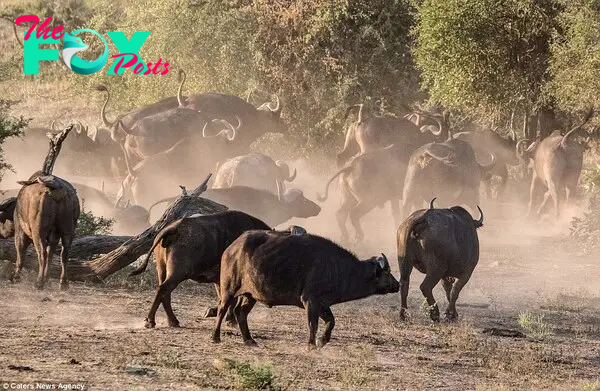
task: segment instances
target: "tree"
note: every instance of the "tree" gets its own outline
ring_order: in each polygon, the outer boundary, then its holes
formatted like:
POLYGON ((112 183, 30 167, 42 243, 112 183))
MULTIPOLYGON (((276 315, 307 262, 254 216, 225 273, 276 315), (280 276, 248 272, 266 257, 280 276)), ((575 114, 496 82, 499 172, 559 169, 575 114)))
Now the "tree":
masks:
POLYGON ((4 159, 3 152, 1 146, 7 138, 20 136, 23 134, 23 130, 27 125, 31 119, 25 119, 22 115, 18 118, 12 117, 10 114, 10 108, 18 102, 14 101, 4 100, 0 99, 0 180, 5 170, 13 168, 4 159))
POLYGON ((600 75, 598 71, 600 67, 600 0, 572 0, 565 2, 565 10, 558 19, 565 35, 557 36, 551 48, 552 60, 550 68, 553 78, 550 88, 551 93, 555 96, 560 108, 567 111, 584 110, 590 107, 598 107, 600 103, 600 75))
POLYGON ((416 64, 422 72, 422 86, 430 93, 432 101, 457 110, 470 110, 497 120, 516 110, 527 120, 526 134, 527 138, 534 138, 537 112, 552 110, 553 100, 542 92, 550 76, 548 69, 551 37, 558 32, 557 17, 562 5, 556 0, 509 0, 500 2, 495 0, 425 0, 417 3, 418 19, 413 31, 417 41, 414 51, 416 64))

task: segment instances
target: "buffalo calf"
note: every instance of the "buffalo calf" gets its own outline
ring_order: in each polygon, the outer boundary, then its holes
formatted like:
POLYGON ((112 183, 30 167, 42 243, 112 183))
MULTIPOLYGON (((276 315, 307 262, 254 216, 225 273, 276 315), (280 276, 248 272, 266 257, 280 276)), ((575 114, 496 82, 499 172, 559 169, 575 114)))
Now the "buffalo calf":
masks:
POLYGON ((471 216, 464 208, 457 206, 447 209, 433 209, 433 199, 428 210, 423 209, 414 212, 399 226, 397 234, 397 241, 398 261, 400 270, 401 312, 401 317, 405 318, 407 307, 407 299, 410 275, 414 267, 422 273, 427 274, 419 287, 428 301, 430 318, 437 323, 440 318, 439 308, 431 292, 441 279, 449 304, 445 313, 448 320, 457 318, 456 302, 460 292, 470 278, 479 260, 479 243, 476 229, 483 225, 483 214, 477 205, 481 216, 479 220, 473 220, 471 216))
POLYGON ((335 320, 330 308, 334 304, 355 300, 375 294, 384 294, 398 292, 400 284, 392 275, 385 255, 374 257, 362 262, 353 254, 325 238, 311 234, 289 235, 267 231, 249 231, 240 236, 225 251, 221 260, 220 297, 216 325, 213 335, 213 342, 220 342, 220 330, 223 319, 229 308, 237 301, 234 311, 245 345, 256 345, 247 325, 247 316, 257 301, 261 302, 270 307, 284 305, 301 307, 305 309, 308 317, 309 335, 308 343, 310 348, 314 347, 319 318, 325 321, 326 327, 320 342, 324 346, 330 339, 335 320))

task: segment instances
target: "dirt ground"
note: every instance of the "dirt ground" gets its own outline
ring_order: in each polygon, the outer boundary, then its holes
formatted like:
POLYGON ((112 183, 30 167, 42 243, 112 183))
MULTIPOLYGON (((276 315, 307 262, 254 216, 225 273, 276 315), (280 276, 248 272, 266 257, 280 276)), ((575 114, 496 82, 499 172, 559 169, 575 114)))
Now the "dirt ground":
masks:
MULTIPOLYGON (((413 272, 409 297, 411 318, 407 323, 399 321, 399 295, 377 296, 332 307, 336 321, 332 342, 322 349, 311 351, 307 350, 307 329, 304 311, 294 308, 256 306, 248 320, 259 347, 250 348, 243 345, 238 329, 225 327, 220 345, 209 342, 214 319, 202 319, 203 310, 216 301, 213 287, 187 282, 175 291, 172 304, 182 325, 180 329, 167 328, 163 310, 159 309, 157 329, 143 329, 143 321, 154 294, 152 289, 129 289, 73 284, 67 293, 58 292, 55 280, 46 292, 36 292, 32 286, 32 277, 13 287, 6 280, 0 283, 0 382, 60 381, 73 383, 83 382, 91 389, 163 390, 172 389, 237 389, 257 387, 294 390, 476 389, 481 390, 519 389, 600 390, 600 264, 596 255, 585 254, 556 227, 546 223, 533 226, 518 222, 520 210, 506 209, 488 213, 484 227, 480 229, 481 251, 480 264, 459 299, 460 321, 431 325, 421 307, 423 299, 418 287, 423 275, 413 272), (493 335, 492 329, 513 331, 525 335, 510 337, 493 335)), ((377 210, 366 218, 367 241, 356 250, 362 257, 384 250, 391 259, 394 275, 398 275, 393 244, 393 225, 387 209, 377 210)), ((332 201, 317 220, 297 221, 314 232, 333 235, 338 229, 323 221, 332 221, 336 202, 332 201)), ((434 292, 443 309, 446 303, 439 285, 434 292)))

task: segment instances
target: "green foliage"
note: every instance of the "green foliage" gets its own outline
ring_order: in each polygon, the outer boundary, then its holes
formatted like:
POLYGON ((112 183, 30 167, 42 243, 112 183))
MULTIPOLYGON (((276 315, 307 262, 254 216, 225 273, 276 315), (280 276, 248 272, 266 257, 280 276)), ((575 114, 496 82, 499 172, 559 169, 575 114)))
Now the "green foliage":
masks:
POLYGON ((556 16, 559 10, 559 1, 549 0, 532 2, 528 0, 510 0, 501 2, 493 0, 425 0, 417 3, 418 16, 416 25, 413 31, 417 41, 414 51, 415 61, 422 73, 422 87, 427 89, 433 101, 452 108, 474 110, 481 113, 508 112, 513 109, 523 107, 533 110, 541 106, 544 99, 542 89, 548 79, 549 45, 551 36, 556 30, 556 16))
POLYGON ((233 367, 240 385, 243 389, 267 389, 271 388, 272 384, 275 379, 275 377, 270 366, 266 365, 253 367, 246 363, 239 363, 235 362, 233 367))
POLYGON ((94 216, 92 212, 85 210, 85 202, 86 201, 82 200, 81 211, 78 221, 76 229, 76 236, 108 235, 111 231, 113 225, 115 221, 114 219, 108 219, 101 216, 99 217, 94 216))
MULTIPOLYGON (((170 63, 170 73, 160 76, 135 76, 129 69, 120 77, 108 76, 100 72, 94 75, 71 78, 82 91, 91 91, 92 86, 101 83, 108 86, 115 99, 108 109, 114 114, 176 94, 178 84, 175 78, 179 69, 186 70, 188 77, 184 93, 217 91, 245 97, 254 90, 252 102, 257 105, 271 99, 271 93, 278 93, 284 105, 283 116, 291 125, 291 134, 307 149, 339 137, 341 118, 347 105, 372 100, 397 110, 402 102, 411 101, 418 88, 418 79, 411 60, 409 31, 412 21, 411 8, 407 0, 375 1, 358 0, 332 3, 319 1, 287 2, 274 6, 260 0, 229 2, 211 0, 200 2, 142 0, 138 2, 111 3, 110 7, 97 6, 98 11, 86 26, 102 33, 108 30, 120 30, 129 35, 136 31, 153 31, 139 53, 146 63, 161 59, 170 63)), ((90 92, 96 98, 100 106, 101 94, 90 92)))
POLYGON ((600 67, 600 0, 564 0, 565 10, 558 19, 563 32, 562 36, 557 36, 552 46, 553 60, 550 67, 553 77, 550 89, 562 109, 571 111, 584 110, 591 106, 600 106, 600 75, 598 71, 600 67))
POLYGON ((596 191, 590 198, 589 203, 589 211, 585 212, 582 217, 576 217, 571 221, 570 234, 579 241, 586 244, 586 247, 593 247, 600 244, 600 192, 596 191))
POLYGON ((30 120, 21 116, 17 118, 10 116, 10 108, 18 102, 5 100, 0 99, 0 180, 5 169, 11 169, 11 166, 4 159, 3 152, 1 148, 2 145, 7 138, 21 136, 24 128, 26 127, 30 120))

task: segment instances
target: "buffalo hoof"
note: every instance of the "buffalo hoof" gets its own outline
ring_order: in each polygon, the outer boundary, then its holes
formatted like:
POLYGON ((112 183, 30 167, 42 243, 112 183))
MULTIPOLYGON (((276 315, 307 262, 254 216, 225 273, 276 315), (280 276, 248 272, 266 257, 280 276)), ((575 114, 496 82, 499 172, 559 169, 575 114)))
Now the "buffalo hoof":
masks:
POLYGON ((59 286, 59 288, 61 291, 65 291, 69 289, 69 283, 65 281, 66 282, 61 282, 59 286))
POLYGON ((221 341, 220 335, 215 335, 217 334, 213 335, 212 340, 213 343, 220 343, 221 341))
POLYGON ((330 338, 322 337, 321 337, 318 342, 318 347, 321 348, 325 346, 330 340, 330 338))
POLYGON ((435 304, 431 306, 429 310, 429 314, 432 321, 437 323, 440 322, 440 313, 437 304, 435 304))
POLYGON ((144 325, 145 328, 155 328, 156 324, 154 321, 150 321, 147 319, 146 318, 144 325))
POLYGON ((458 315, 456 311, 446 311, 444 315, 445 319, 445 321, 449 322, 453 322, 457 320, 458 319, 458 315))
POLYGON ((400 311, 400 320, 405 321, 407 321, 410 316, 407 309, 403 308, 400 311))
POLYGON ((174 321, 168 321, 168 323, 169 327, 178 328, 180 327, 180 323, 176 320, 174 321))
POLYGON ((255 340, 251 338, 251 339, 244 340, 244 344, 247 346, 257 346, 257 344, 255 340))
POLYGON ((203 316, 205 318, 212 318, 217 316, 217 307, 210 307, 208 308, 207 308, 203 316))
POLYGON ((317 349, 318 348, 314 342, 309 342, 307 346, 308 351, 312 351, 317 349))

